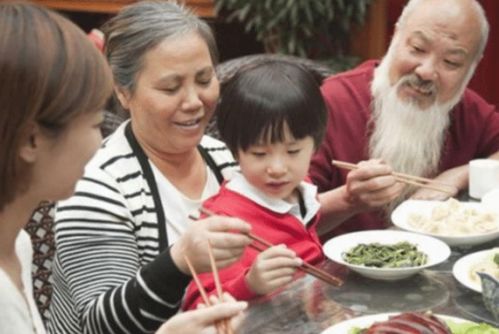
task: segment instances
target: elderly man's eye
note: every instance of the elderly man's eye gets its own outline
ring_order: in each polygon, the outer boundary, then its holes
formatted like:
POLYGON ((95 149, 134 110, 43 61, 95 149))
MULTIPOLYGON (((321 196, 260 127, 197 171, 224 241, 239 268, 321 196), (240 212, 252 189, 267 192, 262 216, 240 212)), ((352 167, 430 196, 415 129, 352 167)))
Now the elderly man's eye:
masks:
POLYGON ((412 46, 412 50, 416 53, 424 53, 425 51, 424 49, 418 46, 412 46))
POLYGON ((459 62, 457 62, 449 60, 444 60, 445 64, 452 68, 457 68, 461 67, 461 63, 459 62))

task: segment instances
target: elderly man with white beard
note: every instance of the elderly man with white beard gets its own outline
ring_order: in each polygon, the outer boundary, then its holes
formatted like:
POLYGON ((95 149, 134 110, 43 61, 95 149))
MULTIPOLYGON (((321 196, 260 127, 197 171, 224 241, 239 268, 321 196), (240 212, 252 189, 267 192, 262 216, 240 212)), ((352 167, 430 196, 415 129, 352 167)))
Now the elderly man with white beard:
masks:
POLYGON ((474 0, 411 0, 404 9, 397 23, 395 33, 387 53, 381 62, 369 61, 350 71, 333 76, 324 81, 322 90, 329 112, 327 135, 311 164, 310 177, 319 188, 323 217, 318 231, 324 238, 352 231, 387 227, 391 210, 399 203, 409 197, 444 200, 445 194, 409 187, 397 182, 390 173, 394 171, 431 178, 453 185, 456 193, 468 187, 468 161, 477 158, 499 158, 499 111, 466 87, 483 53, 488 37, 489 27, 482 7, 474 0), (351 172, 331 166, 332 159, 358 164, 359 168, 351 172))

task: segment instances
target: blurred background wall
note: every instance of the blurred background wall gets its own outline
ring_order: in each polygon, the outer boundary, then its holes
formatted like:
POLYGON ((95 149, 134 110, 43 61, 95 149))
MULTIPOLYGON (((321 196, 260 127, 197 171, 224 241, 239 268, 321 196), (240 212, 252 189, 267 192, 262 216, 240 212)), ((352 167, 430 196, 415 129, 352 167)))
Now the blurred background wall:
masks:
MULTIPOLYGON (((334 23, 342 29, 331 29, 324 34, 323 32, 316 34, 317 38, 309 38, 309 42, 320 40, 322 45, 327 40, 341 40, 344 44, 332 46, 329 58, 340 58, 339 70, 343 70, 367 59, 381 57, 385 52, 393 32, 394 25, 407 0, 349 0, 346 4, 346 12, 338 12, 334 23), (348 20, 338 21, 348 15, 348 20), (346 34, 346 38, 337 34, 346 34)), ((217 36, 222 61, 250 54, 268 52, 268 46, 260 39, 258 27, 247 30, 250 16, 241 21, 236 18, 229 19, 237 6, 247 7, 251 10, 257 10, 251 15, 266 15, 257 12, 266 3, 267 8, 276 7, 275 11, 279 11, 278 3, 284 1, 268 0, 183 0, 212 25, 217 36), (217 4, 223 8, 219 13, 214 9, 217 4)), ((471 88, 475 90, 488 101, 499 107, 499 0, 478 0, 485 9, 491 28, 491 32, 485 54, 470 84, 471 88)), ((121 7, 136 0, 32 0, 58 10, 70 18, 88 32, 93 28, 98 28, 121 7)), ((288 15, 292 21, 290 26, 285 15, 280 15, 281 21, 274 25, 274 30, 292 30, 294 26, 301 27, 306 26, 305 18, 315 15, 323 15, 320 10, 304 13, 302 1, 287 0, 286 8, 296 7, 297 15, 288 15)), ((304 56, 325 62, 312 45, 304 56)), ((322 3, 338 11, 341 0, 322 0, 322 3)), ((298 43, 306 44, 305 39, 298 37, 298 43)), ((270 20, 280 13, 271 12, 270 20)), ((314 22, 323 18, 313 17, 314 22)), ((260 27, 260 34, 265 28, 260 27)), ((289 50, 282 50, 279 52, 289 52, 289 50)))

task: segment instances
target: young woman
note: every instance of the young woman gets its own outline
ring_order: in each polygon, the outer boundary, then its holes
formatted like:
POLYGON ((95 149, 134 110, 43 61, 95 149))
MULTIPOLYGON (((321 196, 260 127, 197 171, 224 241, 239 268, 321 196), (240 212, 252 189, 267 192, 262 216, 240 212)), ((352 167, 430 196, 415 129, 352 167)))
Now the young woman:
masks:
MULTIPOLYGON (((326 110, 318 84, 312 75, 301 67, 285 62, 270 61, 250 68, 243 69, 225 84, 223 94, 217 110, 217 124, 221 137, 239 162, 240 170, 232 179, 224 184, 218 194, 205 202, 203 207, 223 216, 237 217, 251 224, 253 233, 278 246, 260 252, 248 247, 238 261, 220 272, 223 289, 233 295, 236 299, 245 300, 269 293, 291 281, 295 270, 302 262, 296 255, 312 263, 320 262, 324 257, 315 229, 319 218, 319 206, 316 187, 305 180, 312 155, 322 140, 326 123, 326 110)), ((200 301, 199 293, 195 285, 191 284, 186 295, 184 308, 192 308, 200 301)), ((214 283, 211 275, 203 275, 202 280, 207 290, 214 291, 214 283)))
POLYGON ((2 143, 0 149, 0 250, 0 333, 41 333, 45 331, 32 296, 31 268, 32 250, 29 237, 23 229, 34 209, 44 200, 59 200, 72 195, 77 180, 83 175, 84 166, 101 143, 100 127, 103 117, 102 109, 112 90, 112 77, 105 60, 87 39, 82 31, 69 21, 57 14, 34 5, 2 2, 0 6, 0 103, 0 135, 2 143))

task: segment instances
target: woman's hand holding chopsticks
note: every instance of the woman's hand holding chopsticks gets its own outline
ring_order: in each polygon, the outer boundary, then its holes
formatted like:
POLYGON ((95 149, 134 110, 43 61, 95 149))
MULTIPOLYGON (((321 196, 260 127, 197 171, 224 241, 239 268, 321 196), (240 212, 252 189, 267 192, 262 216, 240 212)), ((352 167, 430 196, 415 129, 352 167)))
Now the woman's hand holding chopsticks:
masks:
POLYGON ((247 245, 253 241, 247 236, 251 229, 250 225, 237 218, 218 216, 213 216, 198 221, 196 224, 192 224, 182 236, 171 248, 171 255, 175 263, 182 272, 189 274, 189 270, 183 255, 187 255, 192 262, 193 266, 200 272, 204 272, 212 270, 208 256, 208 240, 210 241, 216 266, 220 268, 224 267, 238 260, 247 245))
POLYGON ((237 328, 238 324, 241 320, 242 312, 247 306, 247 302, 237 302, 229 294, 224 294, 222 302, 214 296, 210 296, 211 306, 200 305, 197 310, 188 311, 175 316, 162 325, 156 334, 176 334, 180 333, 185 334, 213 334, 218 332, 214 324, 226 319, 231 319, 231 328, 237 328))
POLYGON ((246 276, 246 280, 251 290, 256 293, 262 295, 273 291, 291 282, 296 271, 304 262, 296 256, 295 252, 282 245, 277 245, 263 250, 256 258, 246 276))

